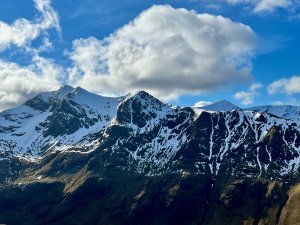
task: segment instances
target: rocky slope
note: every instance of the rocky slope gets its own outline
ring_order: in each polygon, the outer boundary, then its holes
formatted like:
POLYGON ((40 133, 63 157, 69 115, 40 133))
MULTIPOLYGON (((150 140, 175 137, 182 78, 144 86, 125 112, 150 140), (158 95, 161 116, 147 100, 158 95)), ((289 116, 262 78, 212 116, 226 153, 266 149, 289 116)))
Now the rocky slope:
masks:
POLYGON ((118 98, 109 98, 90 93, 82 89, 66 86, 54 92, 42 93, 19 107, 2 112, 0 118, 0 223, 13 224, 166 224, 297 224, 299 215, 298 211, 300 150, 300 125, 297 107, 281 106, 280 110, 274 107, 258 107, 250 109, 242 109, 225 100, 202 108, 176 107, 165 104, 144 91, 118 98))

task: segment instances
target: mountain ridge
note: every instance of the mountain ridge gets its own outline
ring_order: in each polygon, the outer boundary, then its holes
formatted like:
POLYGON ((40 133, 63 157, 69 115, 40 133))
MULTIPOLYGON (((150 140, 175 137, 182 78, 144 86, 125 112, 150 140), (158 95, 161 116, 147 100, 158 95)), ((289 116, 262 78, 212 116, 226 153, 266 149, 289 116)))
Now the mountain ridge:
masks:
MULTIPOLYGON (((209 161, 213 160, 214 142, 216 132, 223 132, 219 138, 224 139, 224 143, 213 165, 209 165, 211 172, 213 167, 217 170, 224 155, 231 148, 239 148, 242 142, 240 138, 234 135, 254 135, 253 143, 260 144, 267 136, 269 131, 275 127, 285 134, 292 127, 295 139, 288 140, 282 140, 288 148, 294 149, 295 154, 299 156, 296 136, 300 126, 299 120, 283 117, 287 114, 269 113, 265 107, 257 107, 250 109, 242 109, 225 100, 201 108, 181 107, 174 107, 161 102, 156 98, 144 91, 139 91, 134 94, 129 94, 125 97, 105 97, 91 93, 79 87, 64 86, 57 91, 41 93, 18 108, 4 111, 0 115, 2 134, 0 132, 0 144, 2 151, 24 157, 39 157, 52 148, 59 151, 71 148, 96 149, 96 146, 100 145, 99 140, 92 140, 93 133, 106 135, 106 131, 116 127, 120 127, 132 130, 128 137, 129 139, 155 131, 156 138, 164 142, 158 144, 153 142, 144 144, 150 146, 155 145, 165 153, 171 149, 167 158, 161 157, 161 160, 170 161, 189 138, 185 132, 174 131, 179 128, 188 129, 205 118, 203 122, 210 131, 210 137, 208 141, 210 145, 209 161), (221 130, 218 125, 224 126, 221 130), (161 130, 156 130, 159 125, 161 130)), ((134 153, 127 151, 134 159, 138 158, 137 153, 142 150, 137 148, 134 153)), ((153 152, 148 156, 152 159, 157 153, 153 152)), ((261 167, 258 159, 255 165, 261 167)), ((294 162, 298 164, 298 159, 294 162)), ((290 169, 291 165, 287 164, 290 169)))
POLYGON ((0 221, 9 224, 18 224, 18 218, 27 217, 28 224, 76 224, 79 220, 81 224, 212 224, 219 224, 222 220, 229 224, 256 224, 260 221, 272 220, 276 224, 283 224, 289 217, 282 214, 293 202, 287 202, 289 188, 298 194, 293 188, 299 178, 300 156, 300 121, 266 112, 259 108, 253 110, 237 108, 233 110, 231 103, 221 101, 212 107, 226 105, 226 110, 216 111, 190 107, 176 107, 163 103, 145 91, 141 91, 118 98, 104 97, 87 92, 83 89, 66 86, 55 92, 41 94, 17 108, 0 113, 0 200, 10 207, 0 209, 0 221), (42 205, 46 205, 35 213, 29 210, 42 205), (36 192, 36 197, 32 197, 32 192, 36 192))

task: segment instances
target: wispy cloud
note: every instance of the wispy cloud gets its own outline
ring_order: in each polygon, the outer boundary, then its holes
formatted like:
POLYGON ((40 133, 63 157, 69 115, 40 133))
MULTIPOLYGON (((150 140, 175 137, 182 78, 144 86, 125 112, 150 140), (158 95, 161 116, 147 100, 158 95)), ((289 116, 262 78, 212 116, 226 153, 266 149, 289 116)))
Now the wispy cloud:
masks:
MULTIPOLYGON (((74 12, 73 11, 70 15, 71 18, 81 17, 79 16, 90 14, 105 15, 109 15, 113 12, 120 9, 128 7, 131 5, 133 5, 137 3, 120 0, 101 1, 95 0, 86 0, 84 1, 80 1, 80 3, 74 12)), ((114 15, 117 16, 119 15, 114 15)))
POLYGON ((294 2, 293 0, 226 0, 228 3, 233 4, 244 4, 251 5, 253 8, 254 12, 258 13, 267 12, 272 12, 276 10, 277 9, 286 9, 293 6, 294 2))
POLYGON ((259 55, 268 54, 285 48, 293 39, 292 37, 289 37, 276 34, 276 35, 264 37, 259 37, 258 42, 257 54, 259 55))
POLYGON ((42 34, 44 35, 48 30, 53 28, 60 32, 59 18, 57 13, 51 6, 51 0, 34 0, 35 5, 36 9, 40 14, 36 19, 32 21, 22 18, 17 19, 14 23, 10 24, 0 21, 0 51, 3 51, 10 47, 14 45, 18 47, 26 47, 30 42, 34 40, 42 34))
POLYGON ((254 98, 257 96, 259 96, 258 90, 262 88, 263 86, 263 85, 259 83, 255 83, 251 85, 247 91, 242 91, 235 93, 234 98, 238 100, 240 100, 243 105, 249 105, 253 104, 254 98))
POLYGON ((282 93, 290 95, 291 94, 300 93, 300 76, 296 75, 293 76, 289 78, 284 78, 277 80, 273 82, 268 86, 268 90, 269 94, 277 94, 282 93))

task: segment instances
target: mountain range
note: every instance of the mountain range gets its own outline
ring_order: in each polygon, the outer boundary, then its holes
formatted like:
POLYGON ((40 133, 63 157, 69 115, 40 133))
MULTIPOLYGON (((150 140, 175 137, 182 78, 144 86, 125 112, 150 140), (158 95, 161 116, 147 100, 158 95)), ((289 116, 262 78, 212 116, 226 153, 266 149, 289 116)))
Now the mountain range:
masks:
POLYGON ((144 91, 119 97, 104 97, 87 91, 79 87, 63 86, 57 91, 41 93, 17 108, 0 112, 0 224, 108 224, 119 225, 166 224, 170 225, 231 224, 255 224, 259 225, 274 224, 300 224, 300 187, 299 178, 300 156, 300 107, 288 105, 276 106, 260 106, 249 108, 241 108, 225 100, 202 107, 182 107, 166 104, 144 91))

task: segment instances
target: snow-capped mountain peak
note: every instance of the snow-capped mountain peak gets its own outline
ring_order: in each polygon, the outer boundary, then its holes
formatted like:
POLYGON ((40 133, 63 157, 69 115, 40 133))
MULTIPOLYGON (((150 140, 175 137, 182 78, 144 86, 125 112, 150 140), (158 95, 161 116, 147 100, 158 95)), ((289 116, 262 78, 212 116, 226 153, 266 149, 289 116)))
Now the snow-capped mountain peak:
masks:
POLYGON ((13 152, 23 155, 37 155, 41 153, 50 146, 54 144, 63 146, 74 145, 84 141, 86 136, 100 131, 106 128, 117 114, 117 106, 121 98, 113 98, 100 96, 89 92, 81 88, 76 88, 66 85, 55 91, 42 93, 29 100, 19 107, 5 111, 0 114, 0 151, 13 152))
POLYGON ((56 97, 60 99, 62 99, 67 95, 75 90, 72 86, 67 85, 63 85, 65 86, 62 86, 59 90, 54 93, 56 93, 56 97))
POLYGON ((241 108, 226 100, 223 100, 216 102, 212 104, 201 107, 201 109, 203 109, 209 111, 228 111, 237 110, 241 109, 241 108))

